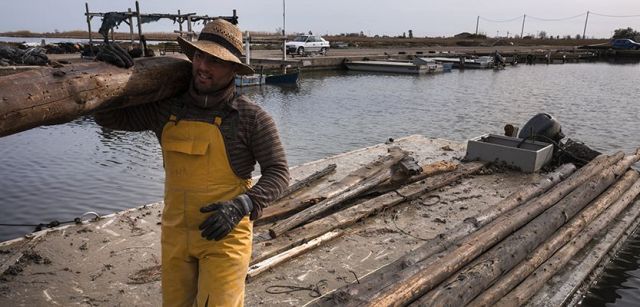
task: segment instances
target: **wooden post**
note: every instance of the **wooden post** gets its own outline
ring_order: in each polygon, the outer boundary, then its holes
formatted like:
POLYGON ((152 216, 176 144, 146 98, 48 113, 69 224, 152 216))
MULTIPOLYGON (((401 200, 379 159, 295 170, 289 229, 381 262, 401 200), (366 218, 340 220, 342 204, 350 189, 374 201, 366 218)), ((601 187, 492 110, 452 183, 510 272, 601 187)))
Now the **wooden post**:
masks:
POLYGON ((193 37, 194 37, 192 29, 191 15, 187 16, 187 21, 188 39, 189 41, 193 41, 193 37))
POLYGON ((89 12, 88 3, 85 3, 86 14, 86 18, 88 26, 89 44, 90 51, 92 56, 94 55, 92 46, 93 46, 92 34, 91 25, 91 21, 92 17, 89 14, 89 12))
POLYGON ((142 41, 142 29, 141 25, 142 23, 139 5, 139 2, 137 1, 135 2, 136 6, 136 9, 137 23, 139 39, 140 47, 142 50, 142 56, 145 57, 146 55, 146 49, 142 41))
POLYGON ((131 8, 128 8, 129 23, 130 31, 130 38, 131 48, 133 48, 134 40, 134 33, 132 12, 131 8))
MULTIPOLYGON (((466 219, 460 224, 453 228, 453 232, 449 231, 433 238, 423 243, 420 247, 373 273, 365 277, 360 279, 360 283, 344 286, 336 291, 336 297, 348 297, 353 293, 366 289, 376 289, 379 285, 381 280, 385 280, 398 272, 450 247, 461 239, 483 226, 491 222, 501 214, 524 204, 528 201, 540 195, 571 175, 575 170, 574 164, 565 164, 539 181, 525 186, 510 195, 495 205, 480 213, 474 217, 466 219)), ((432 178, 434 179, 444 176, 440 175, 432 178)))
POLYGON ((191 79, 191 66, 190 61, 169 57, 135 59, 135 66, 130 69, 124 69, 102 62, 87 62, 66 65, 61 68, 45 68, 14 74, 0 78, 0 137, 43 125, 63 123, 101 108, 114 108, 157 101, 171 97, 186 90, 191 79))
POLYGON ((630 188, 633 183, 637 181, 639 177, 638 172, 629 169, 619 181, 596 199, 585 209, 540 246, 523 261, 511 270, 488 289, 475 298, 468 306, 492 306, 523 280, 560 248, 575 237, 580 231, 588 225, 601 213, 619 199, 622 194, 630 188))
POLYGON ((406 201, 415 199, 423 194, 453 183, 464 177, 476 172, 487 164, 483 162, 471 162, 462 164, 457 170, 427 178, 423 181, 414 183, 371 199, 299 227, 288 232, 284 235, 268 242, 260 242, 255 246, 252 257, 252 263, 265 259, 308 241, 327 232, 331 231, 337 228, 343 228, 351 225, 356 222, 376 213, 406 201))
POLYGON ((184 20, 181 14, 181 10, 178 10, 178 18, 180 38, 181 37, 183 36, 182 30, 183 32, 183 29, 182 24, 184 20))
POLYGON ((355 287, 349 292, 334 296, 335 300, 341 305, 350 306, 377 306, 381 305, 396 306, 404 304, 418 298, 495 244, 530 221, 534 217, 546 210, 594 175, 601 172, 623 157, 623 153, 622 152, 609 157, 601 155, 560 183, 543 195, 530 201, 514 210, 509 211, 465 238, 444 252, 432 256, 395 274, 384 280, 380 280, 376 287, 370 289, 355 287))
MULTIPOLYGON (((398 149, 392 151, 389 156, 384 157, 382 162, 379 160, 370 165, 365 166, 352 173, 345 178, 344 183, 357 182, 346 190, 338 194, 323 200, 319 203, 277 223, 269 229, 270 236, 274 238, 339 204, 352 198, 368 190, 389 179, 391 174, 391 167, 408 155, 408 153, 398 149)), ((345 186, 342 180, 338 186, 345 186)))
POLYGON ((336 230, 327 233, 317 238, 311 240, 303 244, 255 264, 250 266, 247 274, 247 278, 253 278, 265 271, 278 265, 279 264, 294 258, 311 250, 319 246, 343 235, 346 232, 342 230, 336 230))
MULTIPOLYGON (((640 192, 640 181, 636 181, 632 187, 627 191, 606 211, 599 216, 597 220, 592 223, 574 239, 564 246, 549 259, 532 273, 529 278, 525 279, 522 283, 499 301, 495 306, 521 306, 527 301, 554 275, 575 257, 576 254, 614 220, 634 199, 640 192)), ((636 202, 635 211, 632 213, 635 220, 640 214, 640 203, 636 202)))
MULTIPOLYGON (((527 224, 512 234, 444 281, 438 286, 415 302, 413 306, 464 306, 498 279, 502 273, 510 270, 523 260, 541 244, 551 237, 561 227, 612 184, 615 180, 614 170, 619 164, 627 168, 637 161, 637 155, 633 161, 621 160, 615 166, 608 168, 602 173, 594 175, 585 183, 578 187, 552 207, 545 211, 527 224)), ((617 194, 609 197, 605 202, 611 203, 615 198, 617 194)))

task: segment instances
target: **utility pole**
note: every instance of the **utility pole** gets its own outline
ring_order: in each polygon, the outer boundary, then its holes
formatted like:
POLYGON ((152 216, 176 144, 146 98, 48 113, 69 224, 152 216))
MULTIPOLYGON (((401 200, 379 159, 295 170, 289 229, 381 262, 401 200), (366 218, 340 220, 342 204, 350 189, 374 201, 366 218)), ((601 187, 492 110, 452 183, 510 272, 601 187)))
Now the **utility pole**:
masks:
POLYGON ((478 33, 479 21, 480 16, 477 16, 477 19, 476 26, 475 34, 477 37, 478 33))
POLYGON ((591 12, 587 11, 585 22, 583 33, 582 39, 586 39, 586 31, 589 15, 589 13, 591 12))
POLYGON ((522 25, 520 38, 523 38, 524 26, 525 26, 526 14, 523 15, 523 20, 522 25))

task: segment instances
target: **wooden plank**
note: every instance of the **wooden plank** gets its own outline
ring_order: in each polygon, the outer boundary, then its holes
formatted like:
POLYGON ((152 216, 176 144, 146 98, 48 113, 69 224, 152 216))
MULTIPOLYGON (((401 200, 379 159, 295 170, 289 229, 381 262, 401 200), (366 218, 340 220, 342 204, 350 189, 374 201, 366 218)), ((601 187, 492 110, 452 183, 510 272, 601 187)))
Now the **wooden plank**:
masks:
POLYGON ((333 230, 335 231, 328 232, 321 236, 272 257, 250 266, 248 271, 247 278, 253 278, 267 270, 307 252, 342 235, 346 232, 342 230, 333 230))
POLYGON ((173 57, 155 57, 151 58, 136 59, 135 66, 130 69, 124 69, 100 62, 70 64, 60 68, 44 68, 0 77, 0 136, 8 135, 43 125, 60 124, 90 113, 98 109, 115 108, 158 101, 174 96, 186 90, 191 78, 191 62, 173 57))

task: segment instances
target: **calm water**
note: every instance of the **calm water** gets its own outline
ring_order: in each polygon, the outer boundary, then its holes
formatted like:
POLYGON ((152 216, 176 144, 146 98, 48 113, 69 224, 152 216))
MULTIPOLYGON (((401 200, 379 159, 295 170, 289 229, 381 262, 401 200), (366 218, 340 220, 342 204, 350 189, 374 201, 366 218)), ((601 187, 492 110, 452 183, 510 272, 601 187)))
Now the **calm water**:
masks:
MULTIPOLYGON (((313 160, 411 134, 421 134, 461 141, 488 132, 499 133, 506 122, 522 124, 538 112, 549 112, 560 121, 566 136, 584 141, 596 149, 604 151, 624 150, 628 152, 640 145, 640 105, 637 101, 639 93, 640 64, 615 65, 604 63, 585 64, 545 65, 510 67, 503 71, 469 71, 417 77, 344 72, 304 73, 298 88, 263 87, 244 91, 272 114, 277 122, 291 165, 313 160)), ((0 139, 0 223, 21 223, 34 224, 55 220, 70 220, 88 211, 106 214, 162 199, 163 174, 159 147, 153 134, 113 132, 101 129, 88 117, 63 125, 35 129, 0 139)), ((626 257, 630 269, 625 271, 624 284, 609 284, 617 289, 631 288, 629 302, 637 301, 636 296, 640 296, 637 259, 626 257)), ((32 227, 0 227, 0 241, 16 237, 30 231, 32 227)), ((589 299, 590 305, 602 305, 623 290, 601 289, 596 298, 589 299)), ((629 244, 638 250, 638 240, 629 244)))

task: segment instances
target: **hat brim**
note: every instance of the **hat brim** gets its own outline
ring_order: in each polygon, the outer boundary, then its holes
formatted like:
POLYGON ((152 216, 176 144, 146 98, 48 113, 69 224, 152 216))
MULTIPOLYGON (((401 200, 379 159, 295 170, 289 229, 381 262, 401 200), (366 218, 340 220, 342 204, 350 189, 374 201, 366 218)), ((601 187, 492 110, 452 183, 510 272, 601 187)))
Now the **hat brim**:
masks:
POLYGON ((193 62, 193 57, 196 50, 206 53, 222 60, 235 64, 238 68, 237 73, 241 75, 250 75, 255 73, 254 69, 244 63, 235 55, 227 49, 216 43, 204 40, 202 41, 190 42, 181 37, 178 37, 178 42, 182 50, 189 59, 193 62))

